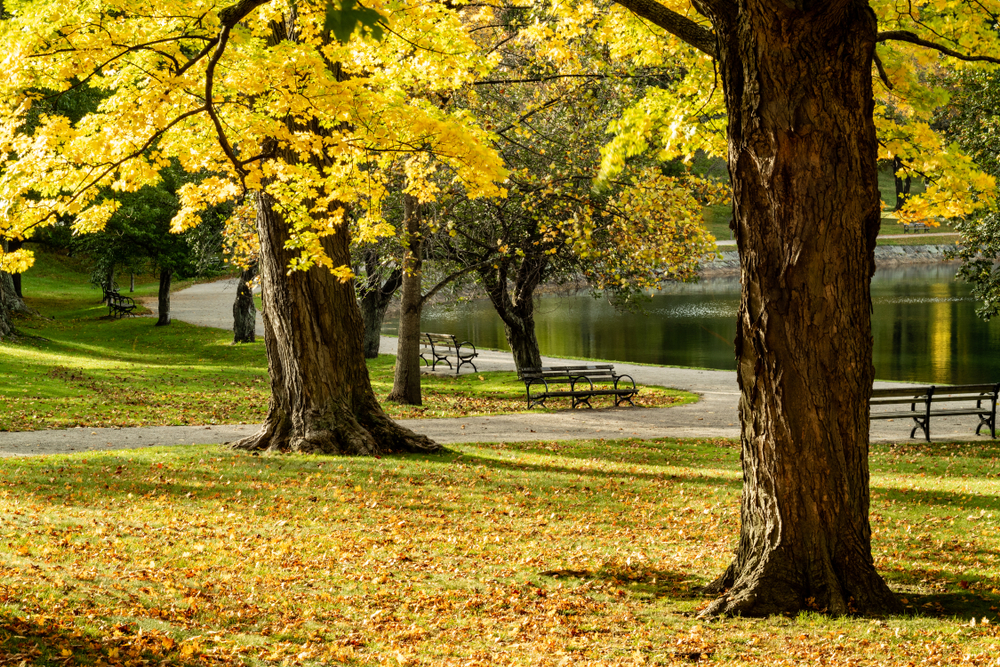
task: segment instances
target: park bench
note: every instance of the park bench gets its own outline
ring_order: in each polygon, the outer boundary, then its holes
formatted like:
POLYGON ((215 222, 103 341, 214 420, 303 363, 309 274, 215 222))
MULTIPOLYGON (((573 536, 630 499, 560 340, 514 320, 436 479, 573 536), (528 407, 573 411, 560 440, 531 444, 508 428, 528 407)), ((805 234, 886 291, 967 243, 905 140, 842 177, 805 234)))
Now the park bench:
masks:
POLYGON ((581 404, 591 408, 590 399, 596 396, 613 396, 617 407, 626 401, 634 406, 633 399, 638 390, 632 377, 628 375, 615 375, 612 365, 598 365, 594 366, 560 366, 522 369, 521 376, 525 384, 529 410, 536 405, 544 405, 546 399, 568 397, 572 400, 570 407, 574 408, 581 404))
POLYGON ((874 389, 870 403, 872 419, 912 418, 916 424, 911 431, 910 437, 914 438, 918 427, 922 431, 929 442, 930 419, 934 416, 951 416, 976 415, 981 420, 976 429, 977 436, 984 425, 989 427, 992 439, 996 439, 996 410, 1000 383, 988 384, 915 386, 902 388, 874 389), (909 409, 898 409, 897 406, 909 404, 909 409), (875 408, 889 408, 883 410, 875 408))
POLYGON ((104 300, 107 304, 109 309, 109 316, 113 315, 116 319, 125 316, 134 316, 134 312, 136 305, 132 298, 122 295, 114 288, 110 288, 104 287, 104 300))
POLYGON ((421 333, 421 359, 434 370, 439 362, 447 363, 458 374, 463 365, 471 365, 474 372, 478 371, 472 360, 479 355, 474 344, 468 341, 458 342, 455 336, 451 334, 429 333, 421 333), (453 368, 450 358, 454 358, 456 363, 453 368))
POLYGON ((912 231, 915 233, 919 231, 926 232, 929 228, 928 224, 921 222, 915 222, 913 223, 903 223, 903 232, 906 233, 912 231))

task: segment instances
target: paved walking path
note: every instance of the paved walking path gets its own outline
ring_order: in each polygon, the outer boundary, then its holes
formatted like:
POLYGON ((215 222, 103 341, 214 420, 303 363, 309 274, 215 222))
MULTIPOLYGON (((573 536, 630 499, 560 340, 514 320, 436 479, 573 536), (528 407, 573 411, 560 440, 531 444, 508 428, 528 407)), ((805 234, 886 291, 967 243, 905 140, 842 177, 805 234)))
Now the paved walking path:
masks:
MULTIPOLYGON (((615 362, 615 370, 632 376, 638 384, 666 386, 698 393, 701 401, 680 407, 652 409, 610 408, 567 410, 554 413, 533 413, 498 416, 443 419, 400 420, 402 424, 441 443, 640 437, 738 438, 740 433, 737 408, 739 396, 735 372, 652 366, 615 362)), ((133 448, 160 445, 223 443, 254 433, 256 425, 123 428, 84 428, 16 433, 0 433, 0 457, 133 448)), ((200 284, 171 295, 171 318, 203 326, 232 329, 232 305, 235 298, 236 280, 200 284)), ((975 435, 976 417, 959 417, 950 419, 936 418, 931 422, 934 441, 966 441, 986 439, 975 435)), ((901 420, 872 422, 871 439, 876 442, 907 441, 911 424, 901 420)), ((506 352, 481 350, 475 364, 482 371, 515 370, 511 354, 506 352)), ((395 354, 396 338, 382 337, 381 352, 395 354)), ((542 357, 545 364, 576 363, 580 361, 542 357)), ((258 315, 257 335, 263 335, 262 324, 258 315)))

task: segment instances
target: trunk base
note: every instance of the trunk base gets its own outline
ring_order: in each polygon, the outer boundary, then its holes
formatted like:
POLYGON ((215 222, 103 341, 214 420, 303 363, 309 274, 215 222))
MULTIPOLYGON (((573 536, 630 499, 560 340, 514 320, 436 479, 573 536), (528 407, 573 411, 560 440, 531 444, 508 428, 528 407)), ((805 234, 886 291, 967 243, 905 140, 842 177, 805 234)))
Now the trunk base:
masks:
POLYGON ((384 414, 369 414, 363 420, 344 410, 333 410, 324 418, 317 416, 308 420, 294 420, 272 409, 258 433, 230 444, 232 448, 247 451, 275 451, 333 455, 347 455, 374 456, 404 453, 439 453, 443 448, 432 440, 397 424, 384 414))
POLYGON ((789 576, 795 569, 789 561, 783 568, 772 560, 769 564, 739 575, 736 563, 731 564, 721 576, 703 589, 703 594, 720 596, 698 615, 700 619, 730 616, 761 617, 779 614, 794 614, 804 611, 813 611, 834 615, 882 616, 903 613, 903 606, 874 569, 866 573, 855 573, 850 577, 839 576, 829 566, 811 574, 816 578, 812 581, 789 581, 789 576))

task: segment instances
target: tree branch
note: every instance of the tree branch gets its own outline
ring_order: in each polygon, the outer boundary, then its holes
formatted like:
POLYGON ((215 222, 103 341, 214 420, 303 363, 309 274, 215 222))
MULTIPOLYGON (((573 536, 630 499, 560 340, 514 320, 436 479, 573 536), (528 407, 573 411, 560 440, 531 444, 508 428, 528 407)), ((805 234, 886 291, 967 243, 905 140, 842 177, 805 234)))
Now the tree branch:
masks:
POLYGON ((447 285, 458 278, 483 266, 489 263, 489 259, 477 264, 465 267, 448 275, 440 281, 429 291, 421 297, 421 305, 425 304, 437 293, 447 285))
POLYGON ((688 18, 663 6, 653 0, 616 0, 617 4, 627 9, 640 17, 649 21, 702 52, 712 57, 716 57, 716 37, 714 33, 688 18))
POLYGON ((894 89, 892 85, 885 70, 882 62, 878 55, 877 51, 873 51, 873 58, 880 77, 883 82, 889 90, 894 89))
POLYGON ((907 31, 887 31, 878 33, 876 40, 878 42, 895 41, 902 41, 929 48, 936 50, 945 55, 969 62, 987 62, 1000 64, 1000 58, 982 55, 969 55, 963 54, 947 47, 922 38, 914 33, 907 31))

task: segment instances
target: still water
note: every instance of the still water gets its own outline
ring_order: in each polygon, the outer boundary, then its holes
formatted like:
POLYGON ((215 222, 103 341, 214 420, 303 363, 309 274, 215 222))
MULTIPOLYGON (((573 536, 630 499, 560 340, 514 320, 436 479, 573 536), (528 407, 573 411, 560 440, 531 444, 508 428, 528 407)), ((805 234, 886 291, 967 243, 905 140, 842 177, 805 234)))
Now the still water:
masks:
MULTIPOLYGON (((733 347, 739 298, 739 280, 715 278, 688 285, 673 285, 654 296, 643 314, 619 313, 604 300, 596 300, 587 294, 576 296, 541 297, 536 304, 537 335, 543 355, 587 358, 735 370, 733 347)), ((1000 320, 987 323, 978 319, 968 285, 954 279, 954 266, 937 266, 879 270, 872 282, 875 374, 879 379, 953 384, 1000 381, 1000 320)), ((487 300, 425 308, 422 330, 455 333, 460 340, 471 340, 479 347, 507 349, 502 324, 487 300)), ((388 323, 384 332, 394 334, 395 322, 388 323)))

